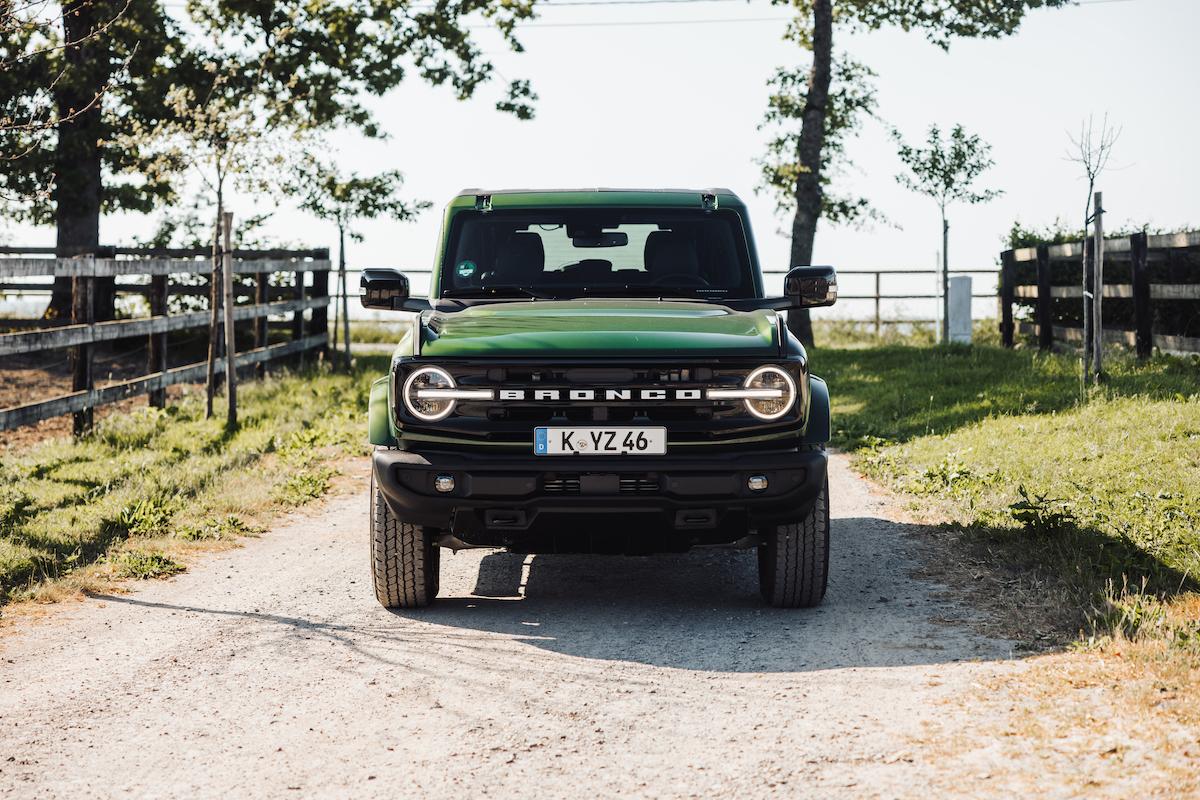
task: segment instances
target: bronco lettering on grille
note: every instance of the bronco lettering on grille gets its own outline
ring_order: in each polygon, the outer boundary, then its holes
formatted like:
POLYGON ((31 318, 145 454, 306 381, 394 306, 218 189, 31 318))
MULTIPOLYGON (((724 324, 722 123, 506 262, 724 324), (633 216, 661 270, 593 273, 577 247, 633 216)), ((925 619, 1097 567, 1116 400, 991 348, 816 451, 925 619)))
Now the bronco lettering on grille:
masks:
POLYGON ((667 400, 694 401, 703 400, 703 390, 698 388, 683 389, 538 389, 534 390, 518 389, 499 389, 498 394, 499 401, 544 401, 551 402, 574 401, 662 401, 667 400))

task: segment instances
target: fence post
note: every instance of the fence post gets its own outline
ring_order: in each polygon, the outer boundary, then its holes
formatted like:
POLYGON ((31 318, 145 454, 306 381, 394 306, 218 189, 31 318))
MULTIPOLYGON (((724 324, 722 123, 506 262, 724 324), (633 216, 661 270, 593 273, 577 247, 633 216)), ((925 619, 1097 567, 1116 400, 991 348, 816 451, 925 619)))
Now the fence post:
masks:
POLYGON ((1084 291, 1083 304, 1084 308, 1083 317, 1083 343, 1084 381, 1091 370, 1093 354, 1093 319, 1094 279, 1093 240, 1090 236, 1085 239, 1082 253, 1083 261, 1083 277, 1084 291))
POLYGON ((875 290, 874 293, 874 326, 876 338, 881 338, 881 273, 876 271, 874 277, 875 290))
MULTIPOLYGON (((298 341, 304 337, 304 320, 302 308, 298 308, 293 312, 292 327, 292 337, 293 341, 298 341)), ((294 300, 301 301, 305 298, 305 289, 304 285, 305 277, 305 272, 301 270, 295 272, 294 300)), ((303 367, 305 354, 302 349, 298 354, 298 363, 301 368, 303 367)))
MULTIPOLYGON (((270 273, 265 273, 260 271, 255 273, 255 296, 254 301, 257 306, 269 303, 267 291, 270 273)), ((266 347, 268 336, 268 319, 265 314, 254 319, 254 343, 255 349, 266 347)), ((256 377, 261 378, 265 377, 265 362, 259 362, 255 367, 256 377)))
POLYGON ((1050 262, 1047 244, 1037 245, 1037 318, 1039 333, 1039 349, 1043 351, 1050 351, 1053 346, 1053 330, 1052 309, 1053 305, 1051 291, 1050 262))
POLYGON ((1148 257, 1147 236, 1146 232, 1138 232, 1130 236, 1133 303, 1134 307, 1136 354, 1139 359, 1146 359, 1151 356, 1153 347, 1153 311, 1151 303, 1149 278, 1147 265, 1148 257))
POLYGON ((1015 264, 1013 250, 1006 250, 1001 255, 1000 288, 1001 319, 1000 324, 1000 330, 1003 346, 1010 348, 1014 346, 1014 328, 1012 310, 1014 295, 1015 264))
POLYGON ((215 366, 219 351, 221 284, 220 227, 222 221, 218 218, 214 231, 212 250, 212 265, 210 275, 210 314, 206 377, 206 419, 212 417, 217 378, 215 366))
MULTIPOLYGON (((328 335, 328 301, 326 303, 313 308, 309 328, 309 335, 328 335)), ((313 283, 311 295, 314 299, 329 299, 329 280, 330 270, 313 270, 313 283)), ((327 348, 323 347, 322 352, 327 348)))
MULTIPOLYGON (((147 372, 164 374, 167 369, 167 331, 159 333, 151 333, 148 338, 147 372)), ((157 317, 167 317, 168 311, 169 275, 151 275, 149 302, 151 315, 157 317)), ((166 391, 164 387, 152 390, 148 394, 148 405, 162 409, 165 405, 166 391)))
POLYGON ((236 362, 236 330, 234 321, 233 264, 231 238, 233 213, 223 212, 222 228, 223 240, 222 288, 224 307, 224 332, 226 365, 225 376, 227 391, 227 429, 237 429, 237 385, 236 362))
MULTIPOLYGON (((93 325, 95 321, 95 255, 81 257, 86 263, 84 274, 73 277, 71 282, 72 292, 72 323, 93 325)), ((89 342, 75 346, 72 350, 72 388, 73 392, 86 391, 90 392, 94 388, 93 377, 93 347, 89 342)), ((90 406, 73 414, 73 433, 77 436, 87 433, 92 428, 94 420, 94 409, 90 406)))
POLYGON ((1093 330, 1095 342, 1094 347, 1094 382, 1099 385, 1103 378, 1103 322, 1104 266, 1105 243, 1103 228, 1103 219, 1102 192, 1094 192, 1094 262, 1093 279, 1095 288, 1093 294, 1093 309, 1094 317, 1093 330))

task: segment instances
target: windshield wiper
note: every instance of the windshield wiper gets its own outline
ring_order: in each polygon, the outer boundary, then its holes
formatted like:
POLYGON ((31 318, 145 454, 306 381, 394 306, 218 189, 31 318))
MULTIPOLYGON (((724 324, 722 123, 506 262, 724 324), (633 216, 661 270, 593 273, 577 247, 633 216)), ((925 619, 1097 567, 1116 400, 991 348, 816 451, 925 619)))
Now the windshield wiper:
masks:
POLYGON ((525 297, 540 300, 557 299, 550 295, 543 294, 524 287, 512 285, 496 285, 498 286, 474 287, 467 287, 445 290, 441 295, 446 298, 502 298, 525 297))

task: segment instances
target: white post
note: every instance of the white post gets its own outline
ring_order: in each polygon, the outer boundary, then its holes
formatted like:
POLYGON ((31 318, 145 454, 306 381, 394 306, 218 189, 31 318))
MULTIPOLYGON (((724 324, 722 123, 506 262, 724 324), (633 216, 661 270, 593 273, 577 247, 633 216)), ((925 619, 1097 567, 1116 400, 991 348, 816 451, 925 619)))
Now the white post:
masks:
POLYGON ((956 276, 949 278, 948 303, 948 320, 949 342, 954 343, 970 344, 972 339, 972 278, 968 276, 956 276))

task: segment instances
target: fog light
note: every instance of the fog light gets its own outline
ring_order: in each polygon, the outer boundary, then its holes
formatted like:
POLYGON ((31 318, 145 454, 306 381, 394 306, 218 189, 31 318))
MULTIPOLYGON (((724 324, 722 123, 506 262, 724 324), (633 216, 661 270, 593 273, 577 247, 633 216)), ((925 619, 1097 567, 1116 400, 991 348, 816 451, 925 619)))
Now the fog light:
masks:
POLYGON ((455 487, 455 482, 454 477, 450 475, 440 474, 435 477, 434 486, 437 492, 442 493, 448 493, 453 491, 455 487))
POLYGON ((747 481, 747 486, 751 491, 758 492, 765 491, 768 487, 768 478, 764 475, 751 475, 747 481))

